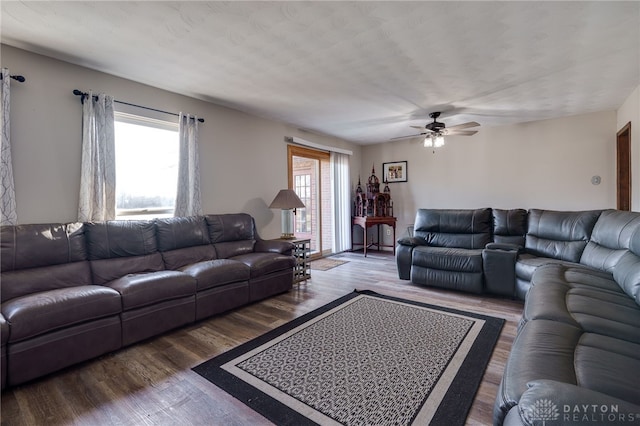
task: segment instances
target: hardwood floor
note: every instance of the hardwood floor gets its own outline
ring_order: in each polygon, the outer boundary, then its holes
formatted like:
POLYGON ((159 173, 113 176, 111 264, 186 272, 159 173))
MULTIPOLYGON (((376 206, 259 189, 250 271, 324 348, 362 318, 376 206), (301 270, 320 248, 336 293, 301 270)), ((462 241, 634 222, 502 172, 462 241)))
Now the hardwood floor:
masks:
POLYGON ((268 421, 191 370, 196 365, 354 290, 369 289, 380 293, 505 318, 506 322, 467 419, 469 425, 491 425, 494 400, 523 306, 521 302, 491 297, 485 297, 418 286, 398 279, 394 258, 391 253, 369 252, 365 259, 361 252, 340 254, 348 263, 327 271, 312 270, 312 279, 297 285, 289 292, 177 330, 1 393, 1 425, 268 425, 268 421))

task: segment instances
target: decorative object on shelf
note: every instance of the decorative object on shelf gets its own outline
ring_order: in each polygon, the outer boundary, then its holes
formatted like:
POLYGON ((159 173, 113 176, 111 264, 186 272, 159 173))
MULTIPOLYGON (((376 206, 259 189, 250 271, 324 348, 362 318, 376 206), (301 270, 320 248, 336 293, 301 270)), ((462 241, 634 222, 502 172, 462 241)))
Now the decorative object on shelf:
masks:
POLYGON ((297 208, 305 208, 304 204, 297 195, 293 189, 282 189, 276 196, 268 208, 275 209, 281 209, 281 220, 282 232, 281 239, 295 239, 294 230, 294 218, 297 208))
POLYGON ((407 175, 408 165, 407 161, 400 161, 394 162, 383 163, 383 178, 385 183, 392 182, 390 183, 399 182, 407 182, 407 175))
POLYGON ((378 217, 384 217, 393 216, 393 203, 391 199, 389 186, 385 184, 384 192, 380 192, 380 184, 379 180, 375 175, 375 169, 372 165, 372 173, 367 182, 366 189, 366 193, 362 188, 361 183, 359 179, 354 202, 354 216, 361 217, 371 216, 378 217))

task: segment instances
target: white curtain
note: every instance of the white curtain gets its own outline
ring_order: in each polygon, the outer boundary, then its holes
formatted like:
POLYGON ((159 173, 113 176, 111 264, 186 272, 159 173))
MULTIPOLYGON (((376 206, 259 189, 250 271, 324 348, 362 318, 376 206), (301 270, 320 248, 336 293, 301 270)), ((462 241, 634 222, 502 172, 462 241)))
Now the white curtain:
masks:
POLYGON ((115 193, 116 181, 114 119, 113 97, 103 94, 95 96, 90 92, 83 102, 82 147, 80 193, 78 211, 78 221, 99 221, 115 219, 115 206, 116 202, 115 193))
POLYGON ((178 182, 175 207, 174 216, 190 216, 202 214, 201 201, 198 145, 198 121, 197 116, 185 115, 180 112, 179 119, 179 151, 178 182))
POLYGON ((349 155, 335 152, 331 152, 330 157, 331 173, 332 181, 331 190, 334 218, 333 246, 332 249, 335 254, 351 249, 351 211, 350 182, 349 155))
POLYGON ((0 189, 1 225, 12 225, 17 223, 17 219, 14 182, 13 176, 11 152, 10 137, 10 73, 6 67, 1 70, 2 75, 0 115, 1 134, 0 179, 0 189))

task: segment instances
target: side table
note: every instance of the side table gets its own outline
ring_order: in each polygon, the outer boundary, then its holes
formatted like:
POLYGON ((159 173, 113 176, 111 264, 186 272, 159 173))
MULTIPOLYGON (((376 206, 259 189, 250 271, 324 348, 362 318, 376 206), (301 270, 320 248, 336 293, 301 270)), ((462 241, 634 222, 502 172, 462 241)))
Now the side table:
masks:
POLYGON ((388 247, 393 249, 393 253, 395 256, 395 244, 396 226, 397 218, 388 216, 382 217, 364 216, 366 217, 356 216, 352 216, 352 227, 351 232, 352 242, 351 249, 353 252, 354 245, 363 245, 364 256, 367 257, 367 249, 372 246, 376 246, 379 252, 380 247, 388 247), (380 225, 387 225, 391 227, 393 231, 393 244, 381 244, 380 225), (363 244, 353 244, 353 231, 356 226, 360 226, 363 230, 363 237, 364 239, 363 244), (376 242, 368 242, 367 237, 367 230, 374 225, 377 229, 378 238, 376 242))
POLYGON ((293 271, 293 283, 298 283, 302 281, 305 281, 311 278, 310 255, 311 249, 310 245, 311 239, 284 239, 280 238, 279 241, 284 241, 292 243, 294 247, 292 254, 296 259, 296 264, 293 271))

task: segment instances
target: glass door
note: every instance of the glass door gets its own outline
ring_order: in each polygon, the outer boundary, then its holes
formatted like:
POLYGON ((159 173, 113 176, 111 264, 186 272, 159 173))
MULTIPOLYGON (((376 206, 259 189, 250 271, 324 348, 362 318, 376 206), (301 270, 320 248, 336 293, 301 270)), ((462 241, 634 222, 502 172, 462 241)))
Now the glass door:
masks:
POLYGON ((289 188, 294 190, 305 205, 305 208, 297 209, 295 217, 295 227, 294 231, 296 238, 311 239, 311 253, 312 257, 328 254, 331 252, 333 228, 331 209, 330 164, 330 154, 325 152, 297 146, 289 145, 288 150, 289 178, 289 188))

